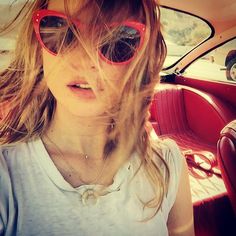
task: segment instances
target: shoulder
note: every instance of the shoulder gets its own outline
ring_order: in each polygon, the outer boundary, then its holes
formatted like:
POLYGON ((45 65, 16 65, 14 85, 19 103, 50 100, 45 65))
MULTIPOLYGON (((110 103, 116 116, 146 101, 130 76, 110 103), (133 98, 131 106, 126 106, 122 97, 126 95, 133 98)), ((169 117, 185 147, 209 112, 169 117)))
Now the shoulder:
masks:
POLYGON ((28 162, 32 155, 32 153, 31 142, 20 142, 22 143, 12 144, 8 145, 0 146, 0 172, 5 169, 9 170, 8 171, 8 172, 20 170, 19 169, 28 162))
POLYGON ((16 162, 17 158, 16 158, 19 154, 18 149, 19 151, 19 145, 13 145, 9 146, 0 146, 0 170, 1 186, 1 188, 4 182, 6 183, 8 178, 10 178, 12 171, 16 170, 17 165, 16 162))
POLYGON ((12 173, 15 168, 12 168, 11 165, 9 156, 9 152, 12 152, 16 148, 12 146, 1 146, 0 149, 0 235, 4 234, 5 231, 8 231, 12 233, 6 235, 13 235, 13 233, 9 227, 8 229, 8 225, 12 222, 12 218, 14 214, 15 210, 15 206, 14 193, 13 188, 14 188, 13 184, 12 173))
POLYGON ((12 147, 4 146, 0 146, 0 183, 1 189, 7 184, 3 184, 9 181, 10 174, 10 170, 8 169, 10 169, 8 161, 8 151, 12 149, 12 147))
MULTIPOLYGON (((184 164, 185 160, 180 150, 180 149, 174 140, 170 139, 165 139, 158 141, 158 143, 160 155, 164 161, 168 168, 169 172, 169 185, 168 194, 173 196, 176 195, 180 179, 184 164)), ((158 159, 156 155, 154 155, 154 159, 158 159)), ((164 173, 166 173, 166 170, 164 170, 164 173)), ((166 174, 163 175, 166 177, 166 174)))
POLYGON ((0 146, 0 159, 2 164, 4 161, 7 162, 16 158, 16 156, 20 155, 20 154, 25 148, 25 143, 18 143, 20 144, 16 144, 0 146))
MULTIPOLYGON (((178 146, 174 140, 168 138, 164 139, 159 138, 156 134, 154 130, 152 130, 150 135, 152 147, 154 147, 154 148, 163 159, 166 163, 171 171, 171 170, 175 172, 177 173, 175 174, 180 174, 184 159, 179 147, 178 146)), ((156 155, 154 155, 154 160, 156 159, 156 155)))
POLYGON ((18 181, 20 175, 26 171, 26 168, 28 168, 31 166, 32 158, 30 146, 30 144, 26 142, 21 142, 23 143, 12 144, 1 146, 0 147, 0 181, 1 189, 4 185, 7 189, 14 181, 18 181))
MULTIPOLYGON (((169 185, 167 194, 166 198, 169 206, 169 210, 173 205, 175 201, 179 186, 182 173, 184 171, 185 159, 181 152, 180 148, 178 146, 174 140, 170 139, 161 139, 154 133, 152 133, 151 138, 152 145, 157 149, 159 154, 165 162, 168 167, 169 171, 169 185)), ((160 158, 157 158, 157 155, 154 155, 154 161, 161 163, 160 162, 160 158)), ((164 177, 166 176, 164 173, 164 177)))
POLYGON ((9 153, 11 153, 15 151, 16 147, 14 146, 0 146, 0 170, 5 167, 6 167, 8 161, 9 155, 9 153))
POLYGON ((184 158, 183 157, 182 153, 181 153, 180 149, 174 140, 170 139, 164 139, 163 141, 162 139, 163 153, 163 157, 165 161, 166 161, 168 165, 169 163, 169 167, 172 171, 174 169, 176 173, 176 174, 180 174, 181 172, 182 167, 184 158))

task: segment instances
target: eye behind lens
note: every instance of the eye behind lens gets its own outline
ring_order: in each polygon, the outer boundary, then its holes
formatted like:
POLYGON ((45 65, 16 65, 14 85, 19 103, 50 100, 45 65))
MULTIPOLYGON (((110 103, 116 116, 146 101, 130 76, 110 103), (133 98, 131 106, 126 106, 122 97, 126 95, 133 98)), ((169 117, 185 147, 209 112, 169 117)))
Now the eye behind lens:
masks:
MULTIPOLYGON (((133 57, 137 49, 140 45, 141 39, 140 32, 136 28, 126 25, 122 25, 117 27, 117 29, 112 28, 112 35, 107 41, 109 42, 102 43, 100 49, 100 54, 108 60, 115 63, 121 63, 127 61, 133 57)), ((66 19, 62 17, 56 16, 46 16, 41 19, 39 27, 41 40, 44 46, 51 52, 56 55, 60 52, 62 52, 68 49, 75 47, 77 44, 76 36, 75 36, 66 19)))
POLYGON ((72 45, 73 41, 74 43, 76 38, 74 34, 70 28, 66 19, 58 16, 45 16, 40 22, 40 36, 42 41, 44 45, 48 50, 54 54, 58 54, 59 50, 61 53, 66 48, 72 45))
POLYGON ((141 39, 139 31, 131 27, 127 26, 123 26, 118 28, 118 31, 113 31, 116 32, 110 41, 102 45, 100 49, 102 55, 111 62, 120 63, 127 61, 133 57, 136 51, 140 44, 141 39))

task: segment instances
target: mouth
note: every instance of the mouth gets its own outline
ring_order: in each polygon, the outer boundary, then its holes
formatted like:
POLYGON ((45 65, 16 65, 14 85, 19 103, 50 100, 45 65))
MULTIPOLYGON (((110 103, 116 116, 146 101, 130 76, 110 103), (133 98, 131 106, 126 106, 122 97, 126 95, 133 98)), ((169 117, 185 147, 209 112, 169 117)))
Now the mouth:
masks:
POLYGON ((67 86, 73 94, 80 98, 87 99, 95 99, 96 97, 90 85, 87 83, 83 81, 76 81, 68 84, 67 86))
POLYGON ((70 82, 72 83, 68 84, 68 87, 71 87, 76 89, 77 87, 77 89, 92 90, 91 86, 87 83, 85 82, 70 82))

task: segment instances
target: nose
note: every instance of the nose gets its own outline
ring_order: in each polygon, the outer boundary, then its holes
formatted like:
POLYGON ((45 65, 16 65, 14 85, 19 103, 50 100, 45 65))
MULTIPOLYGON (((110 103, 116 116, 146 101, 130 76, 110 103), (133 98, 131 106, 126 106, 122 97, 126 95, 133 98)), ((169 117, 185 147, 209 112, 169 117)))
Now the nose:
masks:
POLYGON ((74 49, 68 54, 69 60, 68 60, 72 68, 78 70, 78 69, 82 69, 97 70, 97 68, 95 64, 86 51, 81 46, 79 47, 74 49))

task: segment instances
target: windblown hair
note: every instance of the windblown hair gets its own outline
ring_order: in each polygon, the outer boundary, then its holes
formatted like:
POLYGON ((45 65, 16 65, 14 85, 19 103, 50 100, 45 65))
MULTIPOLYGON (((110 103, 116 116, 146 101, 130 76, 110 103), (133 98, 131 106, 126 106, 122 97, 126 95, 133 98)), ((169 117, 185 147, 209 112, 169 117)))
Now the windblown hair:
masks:
MULTIPOLYGON (((112 41, 112 30, 107 28, 95 29, 94 25, 107 25, 107 22, 121 22, 131 16, 142 19, 147 28, 145 37, 148 38, 134 60, 129 64, 128 69, 119 84, 119 89, 109 82, 109 75, 104 74, 99 64, 98 56, 93 54, 79 32, 70 21, 73 17, 68 6, 76 1, 65 0, 65 11, 68 16, 71 29, 77 37, 80 46, 96 65, 99 71, 99 77, 104 83, 106 88, 104 92, 113 91, 117 98, 115 103, 108 98, 101 98, 107 105, 107 110, 102 117, 108 117, 111 123, 107 124, 107 141, 104 147, 104 155, 108 157, 115 156, 116 165, 120 165, 135 151, 139 155, 146 174, 153 188, 155 195, 150 201, 144 203, 144 207, 155 209, 153 216, 158 212, 168 189, 169 175, 169 169, 162 156, 158 141, 153 143, 149 131, 149 109, 154 93, 154 89, 159 81, 159 76, 166 54, 166 48, 161 31, 160 12, 157 2, 153 0, 118 0, 114 1, 106 0, 89 0, 79 1, 79 10, 87 8, 97 14, 91 14, 88 31, 92 33, 90 43, 94 44, 96 40, 102 43, 112 41), (153 157, 163 163, 162 167, 156 164, 153 157), (113 129, 108 128, 112 125, 113 129), (168 173, 164 176, 163 172, 168 173)), ((44 75, 41 49, 33 29, 32 14, 35 10, 47 8, 48 0, 27 1, 16 18, 8 27, 15 23, 19 17, 23 15, 21 30, 19 34, 14 59, 6 70, 0 73, 0 104, 8 102, 8 111, 0 125, 0 145, 7 145, 30 140, 42 136, 48 128, 53 118, 57 102, 44 82, 44 75)), ((67 48, 65 53, 69 52, 71 48, 67 48)))

